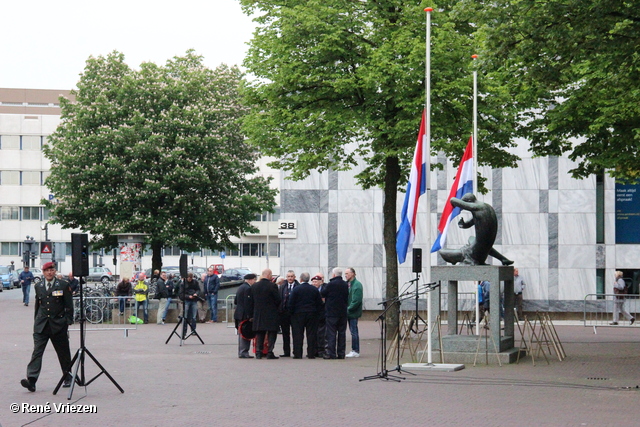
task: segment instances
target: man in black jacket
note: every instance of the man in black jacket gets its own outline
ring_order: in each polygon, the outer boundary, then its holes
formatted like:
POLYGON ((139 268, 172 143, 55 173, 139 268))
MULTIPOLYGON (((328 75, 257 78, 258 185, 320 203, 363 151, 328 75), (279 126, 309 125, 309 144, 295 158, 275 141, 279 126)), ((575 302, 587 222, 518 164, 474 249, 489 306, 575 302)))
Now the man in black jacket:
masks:
POLYGON ((198 280, 194 278, 194 273, 189 272, 186 279, 181 282, 179 293, 179 297, 185 305, 185 311, 186 321, 183 325, 183 337, 186 336, 187 322, 193 331, 197 330, 196 329, 197 302, 203 299, 200 294, 201 290, 198 280))
POLYGON ((236 308, 234 314, 235 325, 238 335, 238 358, 254 358, 249 353, 251 340, 243 338, 240 328, 241 322, 252 318, 253 314, 253 302, 251 290, 251 286, 256 282, 257 276, 251 273, 244 276, 244 282, 238 289, 234 301, 236 308))
POLYGON ((304 335, 306 331, 307 345, 307 358, 314 359, 316 354, 318 319, 319 313, 322 307, 322 299, 317 288, 309 284, 310 273, 303 272, 300 276, 301 283, 293 289, 290 295, 289 302, 289 309, 291 313, 291 319, 293 342, 293 351, 294 359, 302 359, 304 335))
POLYGON ((296 279, 296 276, 294 270, 289 270, 286 274, 286 280, 280 286, 279 293, 280 291, 280 305, 279 309, 280 317, 280 327, 282 332, 283 346, 283 353, 280 357, 290 357, 291 349, 291 314, 288 308, 289 306, 289 297, 294 288, 300 284, 296 279))
POLYGON ((346 336, 347 318, 348 296, 349 292, 348 285, 342 278, 343 272, 341 268, 337 267, 332 270, 332 278, 322 291, 321 294, 325 299, 326 331, 326 352, 323 359, 344 359, 346 351, 346 336), (337 348, 336 345, 336 335, 337 337, 337 348))
POLYGON ((278 309, 281 302, 280 298, 280 294, 276 285, 271 281, 272 277, 272 270, 266 269, 262 272, 261 279, 252 286, 251 290, 254 308, 253 313, 253 328, 256 333, 256 359, 261 359, 264 345, 265 335, 268 339, 268 350, 267 359, 279 359, 273 352, 276 340, 279 323, 279 314, 278 309))
POLYGON ((204 279, 204 287, 205 297, 209 304, 211 312, 211 319, 206 323, 214 323, 218 321, 218 294, 220 286, 220 281, 218 275, 216 275, 213 267, 209 267, 208 272, 204 279))
POLYGON ((64 387, 71 387, 71 358, 68 334, 68 325, 73 324, 73 302, 71 290, 67 282, 56 279, 56 269, 54 263, 46 262, 42 268, 45 280, 35 285, 35 292, 34 335, 34 348, 31 359, 27 368, 27 378, 21 380, 21 385, 33 393, 36 389, 36 385, 41 369, 43 355, 48 342, 51 341, 57 354, 61 369, 65 376, 64 387))
POLYGON ((173 283, 169 282, 168 281, 166 272, 163 271, 160 275, 156 282, 156 297, 159 301, 158 309, 157 314, 157 324, 165 324, 165 320, 167 313, 168 309, 173 293, 173 283))

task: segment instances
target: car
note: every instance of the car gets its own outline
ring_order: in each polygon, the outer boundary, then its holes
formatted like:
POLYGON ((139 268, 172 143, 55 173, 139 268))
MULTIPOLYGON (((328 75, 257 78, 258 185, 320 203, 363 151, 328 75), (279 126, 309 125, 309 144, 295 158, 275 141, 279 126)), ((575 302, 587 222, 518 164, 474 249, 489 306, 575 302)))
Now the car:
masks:
POLYGON ((0 289, 4 290, 4 288, 11 289, 12 285, 13 285, 12 280, 12 273, 9 267, 7 266, 0 266, 0 278, 2 286, 1 285, 0 289))
POLYGON ((249 268, 239 267, 237 268, 227 269, 220 277, 220 282, 228 282, 240 280, 244 280, 244 276, 253 272, 249 268))
POLYGON ((92 282, 90 281, 96 282, 109 283, 115 279, 112 273, 109 268, 105 267, 93 267, 89 269, 89 275, 84 279, 88 282, 92 282))
MULTIPOLYGON (((43 273, 41 269, 39 268, 34 267, 30 267, 30 270, 34 277, 32 284, 37 284, 41 282, 43 273)), ((14 286, 17 288, 21 288, 21 285, 19 281, 19 277, 20 273, 24 270, 21 268, 15 271, 16 276, 15 277, 16 282, 15 280, 14 286)))

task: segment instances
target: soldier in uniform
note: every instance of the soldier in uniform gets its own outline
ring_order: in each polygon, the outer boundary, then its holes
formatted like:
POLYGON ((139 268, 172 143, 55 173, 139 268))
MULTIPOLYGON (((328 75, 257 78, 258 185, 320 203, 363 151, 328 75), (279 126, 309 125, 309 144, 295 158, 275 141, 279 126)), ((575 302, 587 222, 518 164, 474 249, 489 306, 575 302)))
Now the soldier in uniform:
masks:
POLYGON ((44 279, 40 283, 35 285, 35 293, 34 346, 32 357, 27 368, 27 378, 21 380, 21 385, 33 393, 36 389, 36 385, 41 369, 43 354, 49 340, 51 340, 57 355, 65 379, 63 387, 71 387, 71 358, 68 334, 68 325, 73 324, 73 302, 71 289, 67 282, 56 278, 56 268, 52 262, 46 262, 42 268, 44 279))

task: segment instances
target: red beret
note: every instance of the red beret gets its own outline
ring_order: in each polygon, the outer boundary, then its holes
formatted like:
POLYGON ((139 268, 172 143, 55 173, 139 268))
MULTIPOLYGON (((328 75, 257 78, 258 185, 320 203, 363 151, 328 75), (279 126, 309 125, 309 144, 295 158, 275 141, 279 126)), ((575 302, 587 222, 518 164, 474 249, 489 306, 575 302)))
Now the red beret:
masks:
POLYGON ((52 262, 46 262, 42 267, 42 271, 44 271, 50 268, 56 268, 54 263, 52 262))

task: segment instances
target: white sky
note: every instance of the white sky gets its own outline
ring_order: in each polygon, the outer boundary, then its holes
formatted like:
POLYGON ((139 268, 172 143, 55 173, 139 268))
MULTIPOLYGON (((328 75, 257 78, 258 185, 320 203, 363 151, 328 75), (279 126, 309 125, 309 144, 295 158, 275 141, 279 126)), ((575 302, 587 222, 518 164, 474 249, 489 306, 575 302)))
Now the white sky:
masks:
POLYGON ((135 69, 143 62, 152 62, 162 65, 170 58, 183 55, 190 48, 203 57, 205 64, 212 68, 220 64, 241 65, 254 29, 254 24, 249 17, 242 13, 238 0, 192 0, 170 1, 130 0, 0 0, 0 88, 56 89, 74 89, 89 56, 105 55, 114 50, 122 52, 128 65, 135 69))

